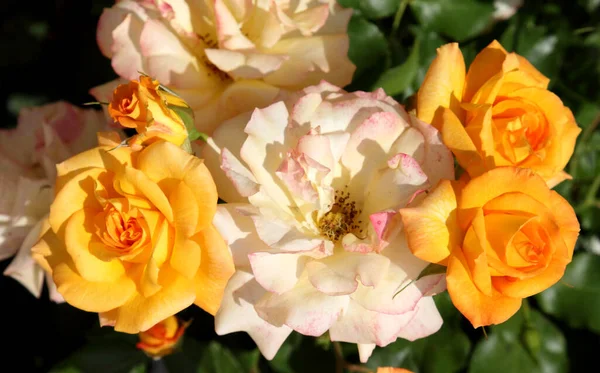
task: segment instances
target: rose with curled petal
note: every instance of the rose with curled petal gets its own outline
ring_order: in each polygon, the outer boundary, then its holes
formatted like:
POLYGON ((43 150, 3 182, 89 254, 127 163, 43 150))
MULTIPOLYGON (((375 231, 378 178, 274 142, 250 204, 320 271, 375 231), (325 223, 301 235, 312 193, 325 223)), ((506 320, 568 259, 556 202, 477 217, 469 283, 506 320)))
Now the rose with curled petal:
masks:
POLYGON ((187 107, 186 103, 172 94, 161 89, 158 81, 146 76, 140 76, 139 80, 133 80, 127 83, 117 86, 113 92, 112 98, 108 106, 108 113, 115 122, 126 128, 133 128, 139 133, 128 140, 128 145, 132 146, 139 145, 147 145, 155 141, 165 140, 180 146, 188 139, 188 132, 183 121, 175 111, 169 107, 170 103, 176 102, 183 107, 187 107))
MULTIPOLYGON (((19 113, 18 124, 15 129, 0 129, 0 261, 18 253, 4 273, 18 281, 37 297, 41 295, 45 272, 31 259, 30 249, 36 243, 43 225, 42 220, 48 214, 56 172, 55 166, 72 155, 95 146, 97 141, 96 132, 106 130, 108 125, 101 112, 93 109, 82 109, 66 102, 61 101, 40 106, 25 108, 19 113)), ((50 291, 50 298, 59 303, 63 298, 57 293, 52 281, 47 281, 50 291)))
POLYGON ((559 281, 571 259, 580 228, 574 210, 564 198, 548 187, 543 179, 531 170, 511 167, 499 167, 470 180, 462 180, 458 182, 442 181, 420 204, 399 210, 410 249, 418 257, 429 262, 447 265, 446 276, 448 292, 454 305, 475 327, 503 323, 518 311, 524 298, 537 294, 559 281))
POLYGON ((445 144, 451 149, 460 164, 472 178, 496 167, 511 166, 531 169, 544 178, 550 187, 570 178, 563 170, 573 153, 576 139, 581 130, 577 125, 572 113, 555 94, 547 89, 549 80, 524 58, 514 53, 508 53, 496 40, 479 53, 466 71, 464 60, 457 43, 446 44, 438 49, 438 55, 431 65, 417 94, 417 116, 422 120, 432 124, 441 132, 445 144))
MULTIPOLYGON (((156 79, 182 96, 195 111, 196 125, 199 131, 210 134, 217 125, 239 113, 272 103, 279 91, 300 89, 324 79, 341 86, 350 83, 355 67, 347 57, 349 42, 346 30, 352 11, 338 6, 334 0, 268 1, 246 0, 122 0, 104 11, 98 23, 97 39, 101 52, 110 59, 116 73, 125 80, 134 80, 141 71, 156 79)), ((98 100, 105 101, 114 87, 114 82, 91 90, 98 100)))
POLYGON ((216 188, 209 172, 202 161, 172 143, 163 141, 153 143, 137 152, 130 147, 117 147, 121 139, 113 134, 102 134, 100 146, 74 156, 57 166, 56 196, 51 206, 48 221, 50 227, 33 249, 37 261, 50 271, 59 292, 69 304, 86 311, 99 313, 102 325, 113 325, 118 332, 137 333, 148 329, 194 303, 213 315, 219 306, 225 284, 233 272, 232 258, 223 240, 212 224, 217 202, 216 188))
POLYGON ((266 358, 271 359, 292 330, 311 336, 318 336, 328 331, 331 340, 358 343, 361 361, 366 361, 376 345, 385 346, 399 337, 412 340, 426 336, 438 330, 442 321, 430 295, 445 288, 442 276, 428 276, 411 284, 394 299, 394 293, 417 278, 427 264, 411 254, 406 244, 397 210, 421 196, 441 179, 453 177, 453 161, 450 151, 442 144, 436 129, 407 114, 401 106, 382 91, 349 93, 325 82, 291 95, 285 100, 225 122, 208 141, 213 150, 205 161, 217 178, 222 198, 231 203, 219 205, 213 222, 233 253, 236 271, 228 283, 222 305, 216 316, 216 332, 221 335, 237 331, 247 331, 266 358), (224 193, 234 187, 238 193, 224 193))

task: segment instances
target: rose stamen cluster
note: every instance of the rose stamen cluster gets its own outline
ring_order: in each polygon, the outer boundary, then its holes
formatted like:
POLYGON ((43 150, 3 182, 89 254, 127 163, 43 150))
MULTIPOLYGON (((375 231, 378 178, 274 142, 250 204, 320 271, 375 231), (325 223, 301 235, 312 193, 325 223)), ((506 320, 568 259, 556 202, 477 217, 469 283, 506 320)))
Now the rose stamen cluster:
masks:
POLYGON ((362 210, 356 208, 356 202, 350 199, 350 193, 346 191, 335 191, 335 201, 330 211, 329 211, 318 220, 317 226, 321 234, 331 241, 335 243, 339 242, 347 233, 353 233, 357 235, 363 236, 364 229, 361 229, 360 224, 363 222, 357 220, 358 216, 362 213, 362 210))

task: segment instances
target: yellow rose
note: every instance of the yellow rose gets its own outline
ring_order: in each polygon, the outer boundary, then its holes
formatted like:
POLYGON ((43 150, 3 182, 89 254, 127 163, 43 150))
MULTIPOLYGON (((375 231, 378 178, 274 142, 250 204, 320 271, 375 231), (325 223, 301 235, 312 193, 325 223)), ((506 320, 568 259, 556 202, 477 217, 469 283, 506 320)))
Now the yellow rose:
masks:
POLYGON ((126 84, 121 84, 115 88, 112 99, 108 106, 108 112, 115 122, 120 123, 123 127, 136 129, 138 135, 133 137, 128 141, 129 145, 147 145, 158 140, 165 140, 180 146, 184 143, 188 136, 184 122, 175 111, 167 105, 172 104, 178 106, 187 107, 187 104, 177 97, 166 91, 159 89, 159 83, 147 76, 140 76, 139 81, 131 81, 126 84))
POLYGON ((570 177, 563 170, 572 155, 577 137, 581 130, 577 125, 571 112, 556 95, 546 89, 549 81, 524 58, 514 53, 507 53, 499 43, 495 41, 479 53, 466 74, 464 60, 457 43, 447 44, 438 49, 438 55, 431 65, 417 95, 417 116, 422 120, 433 124, 442 134, 444 143, 451 149, 460 165, 473 177, 498 166, 512 166, 531 169, 544 178, 550 188, 570 177))
POLYGON ((563 276, 566 266, 571 260, 580 227, 573 209, 565 199, 549 188, 543 179, 530 170, 511 167, 499 167, 470 180, 464 178, 456 182, 444 180, 417 206, 400 210, 408 245, 414 255, 425 261, 447 265, 446 279, 448 292, 455 306, 476 327, 504 322, 518 311, 523 299, 543 291, 557 282, 563 276))
POLYGON ((181 323, 175 316, 171 316, 158 323, 146 331, 140 332, 139 335, 140 342, 137 343, 136 347, 142 350, 149 356, 153 358, 158 358, 172 353, 179 343, 187 325, 186 323, 181 323))
POLYGON ((212 314, 216 313, 227 281, 233 272, 232 258, 224 242, 212 224, 217 202, 217 193, 212 177, 202 161, 169 142, 156 142, 136 152, 130 147, 115 147, 119 142, 118 136, 105 136, 100 138, 101 146, 79 154, 57 165, 56 195, 48 219, 50 227, 33 250, 37 261, 50 272, 59 292, 69 304, 86 311, 99 312, 102 325, 113 325, 117 331, 136 333, 145 330, 194 303, 212 314))

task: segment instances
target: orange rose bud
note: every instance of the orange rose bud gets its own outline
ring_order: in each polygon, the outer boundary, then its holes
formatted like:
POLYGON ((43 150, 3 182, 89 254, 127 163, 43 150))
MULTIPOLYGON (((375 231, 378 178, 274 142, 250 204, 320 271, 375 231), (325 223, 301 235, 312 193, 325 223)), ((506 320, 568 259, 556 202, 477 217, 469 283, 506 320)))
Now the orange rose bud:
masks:
POLYGON ((132 137, 128 142, 130 146, 139 145, 145 146, 160 139, 168 141, 180 146, 184 143, 188 136, 184 122, 169 106, 173 104, 178 106, 187 107, 187 105, 183 100, 164 90, 160 89, 160 84, 156 81, 147 76, 140 76, 139 81, 131 81, 126 84, 119 85, 114 91, 112 100, 109 104, 108 111, 110 116, 124 127, 137 129, 138 135, 132 137))
POLYGON ((142 350, 149 356, 153 358, 159 358, 172 353, 179 343, 188 324, 180 322, 178 318, 174 316, 171 316, 147 330, 139 333, 140 342, 137 343, 137 348, 142 350))
POLYGON ((531 170, 512 167, 500 167, 469 180, 464 179, 454 183, 445 179, 417 206, 400 210, 408 245, 414 255, 426 261, 447 265, 446 277, 448 293, 457 309, 476 327, 504 322, 519 310, 523 299, 543 291, 557 282, 562 278, 567 264, 571 261, 580 227, 573 209, 565 199, 550 189, 542 178, 531 170))
POLYGON ((130 81, 129 83, 120 85, 114 90, 112 101, 108 104, 108 112, 111 117, 116 122, 127 128, 133 128, 140 132, 144 132, 146 127, 153 121, 152 114, 148 109, 147 99, 146 95, 140 94, 139 82, 135 81, 130 81))
POLYGON ((411 371, 403 368, 383 367, 379 367, 376 373, 414 373, 411 371))
POLYGON ((451 149, 460 165, 473 177, 479 176, 486 171, 501 166, 512 166, 531 169, 544 178, 550 188, 571 177, 563 171, 573 153, 576 139, 581 130, 577 125, 571 112, 558 97, 547 89, 549 80, 537 70, 524 58, 514 53, 508 53, 496 40, 479 53, 467 71, 462 54, 457 43, 446 44, 438 49, 438 55, 431 65, 417 95, 417 114, 418 118, 433 125, 441 132, 444 143, 451 149))

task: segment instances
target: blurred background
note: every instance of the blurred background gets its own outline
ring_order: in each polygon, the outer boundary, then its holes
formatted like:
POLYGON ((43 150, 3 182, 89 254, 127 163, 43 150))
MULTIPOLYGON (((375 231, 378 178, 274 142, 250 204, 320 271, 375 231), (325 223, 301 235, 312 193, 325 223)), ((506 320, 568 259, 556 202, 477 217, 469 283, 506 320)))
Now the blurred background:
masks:
MULTIPOLYGON (((453 307, 445 293, 435 297, 445 322, 441 331, 428 338, 413 343, 399 341, 383 349, 377 347, 367 367, 388 366, 404 367, 417 372, 529 372, 557 373, 590 371, 596 364, 600 343, 600 181, 600 39, 600 0, 541 1, 413 0, 340 0, 341 5, 357 9, 349 25, 351 46, 349 54, 357 68, 350 90, 370 90, 379 87, 408 106, 439 46, 457 40, 468 64, 482 48, 496 38, 508 50, 523 55, 551 80, 550 87, 571 109, 583 130, 567 171, 575 179, 561 183, 557 189, 576 209, 582 228, 574 258, 561 282, 539 295, 529 299, 517 315, 504 324, 486 329, 487 338, 481 329, 475 330, 453 307)), ((96 25, 103 8, 112 6, 114 2, 107 0, 59 0, 39 2, 3 0, 0 38, 0 122, 3 128, 14 127, 20 108, 61 100, 80 105, 93 99, 87 90, 115 78, 108 59, 102 56, 95 42, 96 25)), ((159 368, 134 347, 138 336, 123 335, 98 326, 97 315, 78 310, 66 304, 56 305, 48 299, 47 289, 38 300, 12 278, 0 276, 0 328, 3 332, 1 371, 40 372, 143 372, 159 368)), ((335 371, 335 354, 326 338, 310 338, 292 335, 273 361, 268 362, 261 357, 248 336, 240 333, 218 338, 213 332, 213 318, 195 306, 180 314, 184 320, 193 320, 187 331, 182 349, 163 361, 169 371, 314 373, 335 371)), ((358 359, 355 345, 341 344, 345 360, 356 363, 358 359)), ((11 259, 0 262, 0 271, 4 271, 11 259)))

